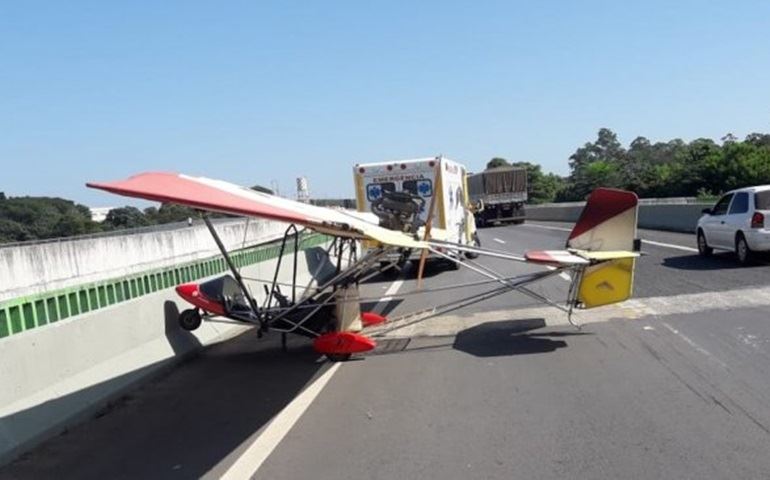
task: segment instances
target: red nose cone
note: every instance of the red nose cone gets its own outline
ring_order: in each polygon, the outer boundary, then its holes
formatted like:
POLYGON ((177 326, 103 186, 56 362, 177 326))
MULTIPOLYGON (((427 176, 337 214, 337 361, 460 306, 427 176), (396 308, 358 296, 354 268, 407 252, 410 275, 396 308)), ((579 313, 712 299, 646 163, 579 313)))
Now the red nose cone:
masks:
POLYGON ((376 344, 373 340, 365 336, 351 332, 330 332, 317 337, 314 341, 313 345, 315 350, 322 354, 343 354, 364 352, 374 349, 376 344))
POLYGON ((176 292, 183 298, 188 299, 186 300, 191 300, 199 296, 198 284, 194 283, 188 283, 186 284, 178 285, 176 288, 176 292))
POLYGON ((373 312, 361 312, 361 320, 364 326, 367 327, 387 322, 387 318, 383 316, 373 312))

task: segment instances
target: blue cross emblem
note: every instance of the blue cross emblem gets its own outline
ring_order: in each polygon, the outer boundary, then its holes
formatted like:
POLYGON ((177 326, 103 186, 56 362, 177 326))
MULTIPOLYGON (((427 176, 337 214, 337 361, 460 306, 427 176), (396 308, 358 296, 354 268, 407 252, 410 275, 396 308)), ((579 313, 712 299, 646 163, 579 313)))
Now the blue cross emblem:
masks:
POLYGON ((432 195, 432 183, 428 180, 419 180, 417 186, 417 188, 420 195, 424 197, 428 197, 432 195))
POLYGON ((371 202, 380 198, 382 194, 382 190, 380 186, 376 184, 371 184, 367 186, 367 197, 368 197, 371 202))

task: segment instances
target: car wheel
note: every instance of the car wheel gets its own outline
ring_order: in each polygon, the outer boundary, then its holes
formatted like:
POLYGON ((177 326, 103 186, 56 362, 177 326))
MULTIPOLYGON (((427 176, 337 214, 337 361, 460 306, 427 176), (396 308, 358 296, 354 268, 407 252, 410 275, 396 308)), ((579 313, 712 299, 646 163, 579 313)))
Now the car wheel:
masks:
POLYGON ((705 235, 702 230, 698 231, 697 239, 698 251, 700 255, 705 257, 710 256, 713 252, 713 248, 709 247, 706 240, 705 235))
POLYGON ((735 249, 736 255, 740 264, 745 265, 751 262, 752 257, 752 253, 743 234, 739 233, 736 238, 736 245, 735 249))

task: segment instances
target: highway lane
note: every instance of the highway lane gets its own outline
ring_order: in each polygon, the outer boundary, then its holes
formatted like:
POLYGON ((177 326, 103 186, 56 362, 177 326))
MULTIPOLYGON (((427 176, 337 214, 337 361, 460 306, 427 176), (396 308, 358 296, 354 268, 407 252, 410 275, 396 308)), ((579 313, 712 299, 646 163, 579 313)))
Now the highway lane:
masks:
MULTIPOLYGON (((765 373, 770 366, 770 331, 764 294, 770 280, 770 266, 763 264, 745 269, 734 267, 728 255, 702 260, 686 250, 649 244, 637 270, 636 292, 641 298, 621 308, 590 311, 578 316, 585 325, 580 332, 565 323, 561 312, 536 308, 529 298, 511 292, 484 303, 465 306, 424 323, 413 338, 381 340, 382 351, 342 365, 257 471, 256 478, 671 478, 762 478, 770 468, 770 390, 765 373)), ((70 478, 215 478, 231 467, 266 428, 270 419, 326 370, 302 341, 292 341, 292 355, 281 354, 274 339, 257 344, 251 333, 210 349, 174 371, 138 389, 99 418, 75 428, 0 471, 1 478, 33 478, 57 473, 70 478)), ((566 235, 561 224, 494 227, 481 232, 483 244, 518 253, 527 249, 560 248, 566 235)), ((384 306, 392 317, 468 295, 471 289, 405 297, 384 306)), ((478 278, 470 271, 449 272, 433 267, 425 282, 426 290, 478 278)), ((687 235, 641 231, 643 239, 690 248, 693 240, 687 235)), ((539 291, 562 299, 569 282, 554 276, 538 287, 539 291)), ((521 273, 538 267, 481 260, 503 273, 521 273)), ((375 297, 387 294, 391 280, 366 284, 363 295, 375 297)), ((415 287, 414 274, 405 271, 400 292, 415 287)))
MULTIPOLYGON (((451 313, 411 340, 402 352, 374 356, 345 366, 258 472, 257 478, 475 478, 763 478, 770 467, 766 452, 770 446, 770 389, 765 372, 770 365, 770 329, 766 306, 742 308, 740 292, 747 288, 763 289, 770 280, 770 267, 762 264, 742 270, 733 265, 729 254, 706 260, 693 256, 691 235, 641 230, 646 255, 640 260, 637 273, 638 315, 585 325, 581 332, 563 324, 563 315, 536 311, 545 317, 532 318, 527 300, 513 294, 451 313), (710 307, 709 298, 736 297, 738 306, 728 310, 710 307), (459 328, 449 335, 439 322, 456 322, 459 328), (467 317, 483 311, 478 323, 468 326, 467 317), (504 302, 519 307, 500 314, 504 302)), ((521 253, 528 248, 558 248, 564 244, 564 225, 546 224, 486 229, 481 232, 483 243, 521 253)), ((459 276, 469 279, 467 271, 451 275, 438 275, 425 284, 451 284, 459 276)), ((553 294, 566 293, 566 283, 554 278, 541 288, 553 294)), ((392 316, 422 304, 411 297, 394 308, 392 316)), ((452 299, 451 293, 431 294, 433 301, 452 299)), ((404 287, 414 286, 409 274, 404 287)), ((582 318, 594 323, 593 313, 582 318)))

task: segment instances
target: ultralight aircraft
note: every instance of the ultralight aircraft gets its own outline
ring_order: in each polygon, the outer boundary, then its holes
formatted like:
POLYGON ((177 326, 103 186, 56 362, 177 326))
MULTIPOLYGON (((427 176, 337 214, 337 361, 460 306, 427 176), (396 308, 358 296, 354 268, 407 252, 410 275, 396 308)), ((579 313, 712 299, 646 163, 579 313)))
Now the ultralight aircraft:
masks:
POLYGON ((571 320, 572 308, 591 308, 623 301, 631 296, 635 261, 639 254, 640 241, 636 239, 638 199, 634 193, 615 189, 600 188, 593 191, 569 236, 564 250, 531 251, 522 256, 503 251, 442 241, 439 232, 431 231, 430 213, 425 226, 415 223, 418 201, 399 191, 385 197, 377 209, 377 222, 357 212, 316 206, 291 200, 222 181, 173 173, 142 173, 121 181, 86 184, 91 187, 126 196, 187 206, 202 211, 275 220, 289 224, 281 243, 279 259, 273 281, 265 284, 266 297, 261 306, 249 290, 206 213, 202 216, 232 274, 199 283, 187 283, 176 287, 177 293, 195 307, 180 313, 179 322, 184 329, 195 330, 205 318, 219 316, 256 325, 259 336, 270 331, 283 333, 284 346, 287 332, 312 337, 314 350, 334 360, 345 360, 353 354, 375 349, 376 341, 365 333, 367 328, 387 320, 371 312, 361 313, 357 289, 358 284, 396 265, 394 258, 408 258, 413 250, 423 251, 418 272, 419 290, 426 256, 430 254, 474 271, 485 280, 442 288, 466 288, 470 285, 492 285, 491 289, 472 297, 481 300, 512 291, 517 291, 566 312, 571 320), (325 252, 336 260, 335 273, 296 295, 297 245, 301 230, 305 228, 334 237, 325 252), (571 274, 571 281, 566 302, 558 303, 530 289, 528 285, 563 272, 571 274), (536 264, 544 267, 542 271, 507 277, 474 260, 479 255, 503 260, 536 264), (294 270, 291 296, 282 294, 277 278, 283 256, 293 240, 294 270), (362 240, 375 246, 358 255, 357 243, 362 240))

